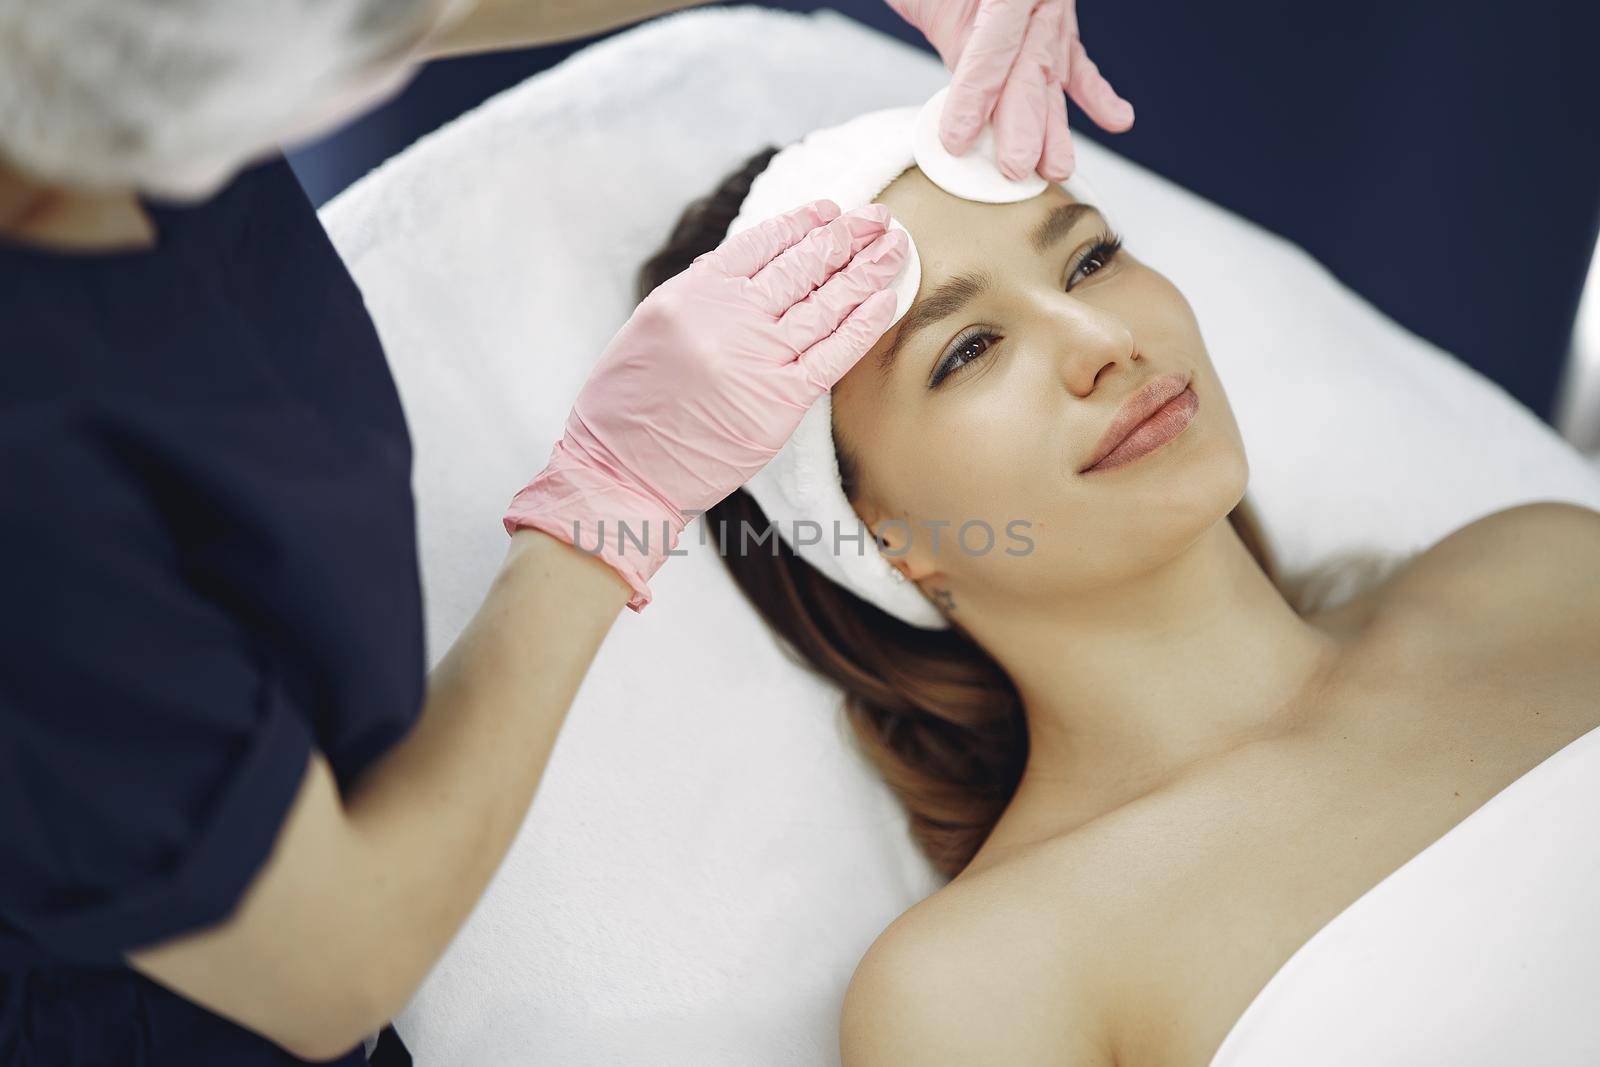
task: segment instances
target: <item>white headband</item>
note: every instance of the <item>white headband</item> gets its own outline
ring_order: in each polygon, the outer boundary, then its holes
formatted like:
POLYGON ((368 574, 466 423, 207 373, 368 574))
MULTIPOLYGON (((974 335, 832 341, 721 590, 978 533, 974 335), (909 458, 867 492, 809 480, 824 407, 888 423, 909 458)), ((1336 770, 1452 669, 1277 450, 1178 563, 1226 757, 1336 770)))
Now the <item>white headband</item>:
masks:
MULTIPOLYGON (((985 202, 1012 202, 1043 193, 1048 183, 1036 175, 1014 182, 999 173, 990 129, 964 158, 949 157, 933 134, 944 97, 944 90, 922 107, 902 107, 867 113, 837 126, 820 129, 779 151, 755 180, 726 236, 730 236, 790 209, 823 198, 834 200, 843 212, 865 206, 914 164, 930 179, 956 195, 985 202)), ((913 582, 902 580, 844 494, 832 432, 831 394, 825 392, 804 416, 784 448, 744 485, 790 548, 829 579, 902 621, 926 629, 946 629, 950 625, 913 582)), ((920 281, 920 262, 913 243, 907 265, 893 283, 899 298, 894 322, 907 313, 920 281)), ((1077 200, 1106 207, 1077 173, 1061 186, 1077 200)))

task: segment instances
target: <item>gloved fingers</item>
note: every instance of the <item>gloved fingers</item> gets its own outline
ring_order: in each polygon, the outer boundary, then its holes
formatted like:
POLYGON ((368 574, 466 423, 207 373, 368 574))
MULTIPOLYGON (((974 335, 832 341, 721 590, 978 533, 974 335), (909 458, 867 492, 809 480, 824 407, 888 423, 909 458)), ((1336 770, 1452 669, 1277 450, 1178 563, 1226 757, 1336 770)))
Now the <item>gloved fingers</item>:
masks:
POLYGON ((694 263, 709 261, 716 269, 729 276, 749 278, 757 273, 780 254, 804 238, 817 227, 839 218, 840 208, 833 200, 823 199, 806 204, 764 221, 729 238, 715 249, 696 257, 694 263))
POLYGON ((1076 0, 1063 0, 1062 21, 1061 32, 1056 42, 1057 48, 1052 74, 1055 79, 1064 89, 1070 77, 1073 43, 1079 39, 1079 26, 1076 10, 1076 0))
POLYGON ((1049 108, 1046 120, 1043 155, 1039 169, 1041 175, 1053 182, 1065 182, 1075 171, 1075 154, 1069 130, 1066 98, 1059 85, 1050 85, 1049 90, 1049 108))
POLYGON ((1059 87, 1047 86, 1044 70, 1030 63, 1018 63, 1000 96, 993 118, 997 160, 1001 173, 1011 180, 1018 180, 1033 174, 1039 165, 1043 148, 1048 107, 1047 94, 1059 93, 1059 87))
POLYGON ((953 72, 970 37, 976 13, 984 0, 888 0, 889 5, 908 22, 922 31, 933 45, 946 67, 953 72))
POLYGON ((774 317, 780 316, 808 296, 881 235, 888 226, 889 209, 881 204, 871 204, 853 210, 812 231, 775 258, 750 280, 750 291, 757 305, 774 317))
POLYGON ((836 273, 818 290, 789 309, 780 320, 779 328, 790 347, 797 352, 803 352, 836 331, 852 311, 876 292, 889 286, 906 262, 907 241, 904 233, 891 229, 854 257, 847 268, 836 273))
POLYGON ((884 334, 891 324, 897 303, 896 293, 885 288, 874 294, 856 307, 834 332, 804 351, 794 363, 795 373, 802 377, 808 398, 814 398, 831 389, 873 346, 884 334))
POLYGON ((1049 77, 1062 24, 1061 0, 1043 0, 1030 20, 1019 55, 1001 92, 993 115, 998 166, 1004 175, 1015 181, 1032 175, 1040 164, 1046 136, 1046 126, 1052 98, 1061 94, 1059 88, 1049 77))
POLYGON ((981 6, 975 18, 970 36, 957 64, 940 123, 940 141, 951 154, 961 155, 970 149, 992 114, 1024 40, 1035 0, 990 0, 981 6))
POLYGON ((1072 43, 1071 69, 1066 88, 1068 94, 1096 124, 1109 132, 1123 132, 1133 124, 1134 114, 1131 104, 1119 96, 1086 53, 1081 41, 1075 38, 1072 43))

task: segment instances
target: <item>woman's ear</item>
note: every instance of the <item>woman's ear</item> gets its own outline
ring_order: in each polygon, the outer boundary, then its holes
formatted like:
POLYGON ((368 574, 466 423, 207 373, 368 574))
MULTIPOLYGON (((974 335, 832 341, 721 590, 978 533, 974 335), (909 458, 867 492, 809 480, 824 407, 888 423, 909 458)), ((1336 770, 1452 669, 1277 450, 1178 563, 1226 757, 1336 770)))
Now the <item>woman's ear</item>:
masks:
POLYGON ((879 550, 892 566, 908 579, 919 582, 939 573, 938 562, 930 547, 931 541, 927 530, 918 531, 914 523, 904 518, 891 517, 867 522, 876 540, 879 550))

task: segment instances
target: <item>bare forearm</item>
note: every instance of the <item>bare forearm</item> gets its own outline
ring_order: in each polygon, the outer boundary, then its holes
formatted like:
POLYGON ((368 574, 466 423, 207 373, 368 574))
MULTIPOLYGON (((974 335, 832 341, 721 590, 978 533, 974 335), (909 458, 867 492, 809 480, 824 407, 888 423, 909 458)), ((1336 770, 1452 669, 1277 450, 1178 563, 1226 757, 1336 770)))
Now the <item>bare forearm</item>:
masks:
POLYGON ((466 918, 504 856, 525 817, 567 711, 601 643, 632 590, 609 566, 535 530, 521 530, 483 606, 431 677, 423 716, 407 737, 355 785, 345 800, 348 819, 374 870, 382 873, 368 889, 365 906, 382 927, 373 934, 402 950, 405 958, 392 960, 405 997, 418 984, 466 918))
POLYGON ((480 0, 476 7, 451 27, 442 30, 424 49, 425 56, 432 58, 523 47, 585 37, 660 14, 700 4, 707 0, 480 0))
POLYGON ((134 968, 307 1059, 338 1055, 378 1027, 406 1003, 475 905, 523 821, 570 703, 605 635, 633 592, 612 567, 534 529, 515 534, 508 556, 480 610, 431 677, 422 716, 402 741, 378 760, 341 797, 327 761, 315 752, 270 856, 230 916, 218 924, 129 954, 134 968))

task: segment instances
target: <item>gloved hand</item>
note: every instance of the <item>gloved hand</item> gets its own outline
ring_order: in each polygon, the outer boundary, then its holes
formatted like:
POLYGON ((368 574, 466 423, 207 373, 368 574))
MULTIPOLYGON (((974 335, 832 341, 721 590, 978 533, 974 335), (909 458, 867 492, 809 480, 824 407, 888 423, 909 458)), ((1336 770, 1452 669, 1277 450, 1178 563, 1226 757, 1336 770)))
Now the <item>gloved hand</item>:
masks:
POLYGON ((954 76, 939 130, 944 148, 959 156, 969 150, 986 123, 994 122, 998 162, 1003 174, 1015 180, 1037 172, 1051 181, 1065 181, 1076 169, 1062 88, 1097 124, 1110 132, 1121 132, 1133 125, 1133 107, 1116 93, 1086 54, 1078 34, 1075 0, 887 0, 888 5, 926 35, 954 76))
POLYGON ((897 300, 888 287, 906 260, 905 235, 888 229, 889 210, 877 204, 841 215, 837 203, 820 199, 737 234, 650 293, 611 341, 581 390, 545 469, 514 498, 503 521, 509 533, 522 526, 535 527, 611 564, 635 591, 627 606, 638 612, 652 600, 647 583, 673 548, 687 522, 737 489, 771 460, 793 434, 805 412, 863 356, 889 327, 897 300))

